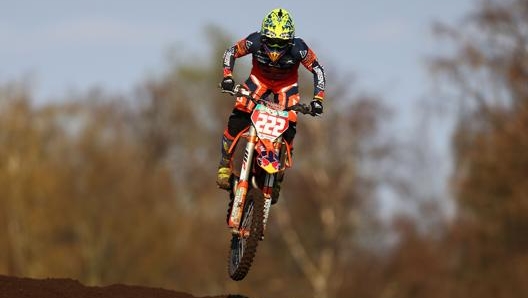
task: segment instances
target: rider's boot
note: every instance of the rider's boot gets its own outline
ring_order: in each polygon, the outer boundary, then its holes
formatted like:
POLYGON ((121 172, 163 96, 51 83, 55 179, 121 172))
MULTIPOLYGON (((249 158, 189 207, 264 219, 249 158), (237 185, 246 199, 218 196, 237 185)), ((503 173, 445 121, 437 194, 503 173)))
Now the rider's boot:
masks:
POLYGON ((232 155, 229 150, 233 142, 233 138, 230 138, 226 131, 222 138, 222 142, 221 157, 218 168, 217 176, 217 180, 216 182, 219 188, 229 190, 231 186, 230 184, 231 168, 230 166, 232 155))

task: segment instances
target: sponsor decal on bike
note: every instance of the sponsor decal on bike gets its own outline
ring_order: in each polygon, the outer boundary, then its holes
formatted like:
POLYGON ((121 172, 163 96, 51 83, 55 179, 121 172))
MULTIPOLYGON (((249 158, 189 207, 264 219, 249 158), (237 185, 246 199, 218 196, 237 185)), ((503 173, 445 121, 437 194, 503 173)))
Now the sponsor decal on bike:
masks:
POLYGON ((280 168, 280 162, 279 158, 276 153, 268 149, 263 145, 262 144, 257 148, 256 149, 258 153, 257 160, 257 164, 261 167, 267 172, 271 174, 278 172, 280 168))
POLYGON ((246 153, 245 151, 242 163, 242 170, 247 170, 247 168, 246 168, 249 158, 247 151, 246 153))

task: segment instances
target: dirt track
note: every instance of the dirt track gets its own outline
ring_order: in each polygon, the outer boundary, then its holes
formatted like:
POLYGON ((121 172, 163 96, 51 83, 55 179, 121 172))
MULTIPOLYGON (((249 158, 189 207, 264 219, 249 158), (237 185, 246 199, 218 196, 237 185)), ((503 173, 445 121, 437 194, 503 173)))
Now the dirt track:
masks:
MULTIPOLYGON (((195 296, 185 293, 157 288, 152 288, 137 286, 130 286, 119 284, 112 285, 104 287, 88 287, 83 285, 77 281, 70 279, 44 279, 40 280, 36 279, 22 278, 12 277, 0 275, 0 298, 92 298, 196 298, 195 296)), ((250 298, 245 296, 235 295, 223 295, 211 297, 202 297, 205 298, 250 298)))

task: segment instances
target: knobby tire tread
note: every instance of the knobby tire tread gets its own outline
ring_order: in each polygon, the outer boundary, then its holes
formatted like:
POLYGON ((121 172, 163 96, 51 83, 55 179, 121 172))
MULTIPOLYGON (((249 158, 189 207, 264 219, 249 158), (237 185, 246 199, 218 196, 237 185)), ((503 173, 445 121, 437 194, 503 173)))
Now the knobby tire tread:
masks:
POLYGON ((251 229, 250 236, 247 238, 243 256, 237 268, 233 271, 231 267, 232 249, 239 237, 234 235, 232 237, 228 260, 228 268, 230 276, 233 280, 242 280, 248 273, 253 261, 257 247, 263 233, 264 202, 264 197, 260 189, 253 188, 247 193, 246 203, 249 203, 252 199, 254 203, 253 208, 253 214, 251 222, 251 229))

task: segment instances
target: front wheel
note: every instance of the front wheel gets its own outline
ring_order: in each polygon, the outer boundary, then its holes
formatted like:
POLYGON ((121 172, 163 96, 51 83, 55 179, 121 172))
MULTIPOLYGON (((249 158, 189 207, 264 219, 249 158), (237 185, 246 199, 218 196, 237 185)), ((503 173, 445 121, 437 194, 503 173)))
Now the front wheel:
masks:
POLYGON ((259 241, 263 233, 264 203, 264 197, 259 188, 252 188, 247 194, 243 210, 240 226, 237 234, 232 235, 230 250, 228 260, 228 269, 230 277, 234 280, 242 280, 247 274, 251 266, 254 257, 256 253, 256 249, 259 241))

